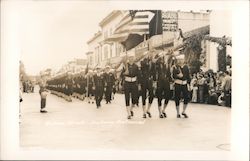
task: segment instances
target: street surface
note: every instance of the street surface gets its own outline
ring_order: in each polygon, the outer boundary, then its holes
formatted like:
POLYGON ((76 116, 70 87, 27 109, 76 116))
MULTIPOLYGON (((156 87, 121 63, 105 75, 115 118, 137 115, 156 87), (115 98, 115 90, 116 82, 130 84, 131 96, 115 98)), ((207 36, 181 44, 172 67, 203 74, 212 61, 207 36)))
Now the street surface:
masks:
POLYGON ((211 105, 189 104, 187 111, 188 119, 182 118, 180 119, 176 118, 176 113, 174 101, 170 101, 166 110, 168 118, 162 119, 159 118, 156 98, 151 108, 152 118, 142 119, 142 107, 134 107, 134 113, 135 115, 132 120, 127 120, 127 115, 125 105, 124 95, 120 94, 115 94, 115 100, 110 104, 106 105, 105 99, 102 102, 102 107, 98 110, 94 104, 88 104, 87 101, 82 101, 75 99, 71 102, 67 102, 63 99, 51 94, 47 95, 47 107, 48 113, 40 113, 40 96, 36 89, 35 93, 23 94, 23 101, 21 104, 21 112, 22 114, 20 128, 20 146, 23 148, 71 149, 99 150, 101 149, 130 150, 206 150, 215 150, 219 151, 224 150, 230 150, 230 125, 231 111, 229 108, 211 105))

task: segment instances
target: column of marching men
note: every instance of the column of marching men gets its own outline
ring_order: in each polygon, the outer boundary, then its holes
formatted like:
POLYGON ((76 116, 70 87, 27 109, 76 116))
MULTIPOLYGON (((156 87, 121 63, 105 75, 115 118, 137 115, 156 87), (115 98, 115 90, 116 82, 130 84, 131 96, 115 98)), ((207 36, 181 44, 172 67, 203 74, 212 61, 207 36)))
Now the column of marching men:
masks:
POLYGON ((188 84, 190 83, 189 70, 185 64, 183 58, 173 57, 171 59, 167 59, 164 55, 158 55, 154 56, 151 52, 148 55, 138 62, 135 61, 133 56, 127 58, 119 78, 116 78, 115 70, 110 68, 108 65, 105 69, 101 69, 99 66, 92 70, 85 71, 78 74, 66 73, 47 81, 47 88, 54 94, 68 101, 72 101, 72 96, 81 100, 86 99, 88 103, 92 104, 96 103, 97 108, 101 108, 101 101, 105 98, 107 104, 111 103, 117 88, 117 84, 121 84, 124 92, 127 115, 127 119, 131 119, 134 115, 133 108, 136 106, 140 106, 139 101, 142 104, 143 118, 152 117, 151 112, 151 106, 154 99, 157 99, 159 118, 167 118, 166 110, 168 103, 172 96, 169 84, 174 83, 174 97, 176 108, 177 118, 183 117, 188 118, 186 111, 188 100, 188 84), (181 113, 179 105, 182 98, 183 98, 183 109, 181 113))
POLYGON ((72 101, 72 97, 77 98, 81 100, 85 100, 86 99, 88 103, 92 104, 96 103, 97 108, 101 107, 101 101, 104 95, 107 104, 110 103, 113 98, 116 91, 115 86, 115 81, 116 81, 115 77, 114 70, 109 67, 111 66, 107 66, 104 72, 100 67, 96 67, 94 71, 92 70, 88 70, 88 72, 83 71, 83 72, 74 75, 70 72, 65 73, 47 81, 47 87, 51 92, 51 93, 63 98, 67 101, 71 102, 72 101))

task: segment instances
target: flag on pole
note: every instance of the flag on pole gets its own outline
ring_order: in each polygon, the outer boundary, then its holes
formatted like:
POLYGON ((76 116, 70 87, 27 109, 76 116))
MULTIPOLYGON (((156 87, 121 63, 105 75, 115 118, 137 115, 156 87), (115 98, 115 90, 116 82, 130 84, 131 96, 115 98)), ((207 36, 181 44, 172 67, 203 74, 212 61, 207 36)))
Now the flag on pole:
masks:
POLYGON ((136 34, 140 35, 149 34, 149 24, 155 14, 153 12, 147 11, 138 11, 132 10, 134 11, 129 10, 131 11, 126 11, 125 10, 124 15, 120 22, 117 26, 114 32, 115 33, 104 41, 109 42, 121 42, 119 43, 126 41, 126 40, 130 34, 136 34))

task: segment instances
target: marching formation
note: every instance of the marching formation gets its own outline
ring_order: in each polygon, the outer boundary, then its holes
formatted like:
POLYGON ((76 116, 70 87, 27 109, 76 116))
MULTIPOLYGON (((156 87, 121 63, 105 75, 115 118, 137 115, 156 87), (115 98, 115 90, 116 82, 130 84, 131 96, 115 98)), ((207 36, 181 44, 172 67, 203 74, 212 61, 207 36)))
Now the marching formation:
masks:
POLYGON ((174 97, 176 106, 177 114, 177 118, 181 118, 179 107, 181 96, 184 98, 184 103, 183 110, 181 114, 186 118, 189 116, 185 113, 187 107, 188 101, 188 85, 190 82, 189 71, 188 67, 184 63, 182 59, 175 59, 165 60, 164 56, 160 56, 156 55, 154 58, 151 56, 140 61, 139 65, 135 64, 133 60, 133 57, 129 57, 129 60, 122 72, 121 75, 123 81, 127 113, 128 115, 128 119, 132 118, 134 114, 133 111, 133 107, 139 104, 140 96, 142 100, 143 118, 151 117, 150 109, 154 98, 157 98, 159 115, 160 118, 167 118, 166 108, 170 99, 172 94, 170 88, 170 83, 174 81, 174 93, 175 93, 174 97), (148 98, 148 106, 146 106, 146 101, 148 98), (130 106, 130 102, 133 104, 130 106))
POLYGON ((63 98, 68 101, 72 101, 71 96, 82 100, 86 99, 88 103, 92 104, 96 103, 97 108, 101 108, 101 101, 105 98, 106 104, 110 104, 117 90, 119 85, 122 87, 125 97, 125 101, 127 113, 127 118, 130 119, 134 116, 133 107, 138 106, 141 101, 143 112, 142 118, 152 117, 150 110, 153 100, 157 99, 158 104, 159 118, 167 118, 166 109, 169 101, 172 97, 173 93, 170 89, 171 84, 174 83, 174 98, 176 106, 177 118, 183 117, 188 118, 186 111, 189 98, 188 95, 188 85, 190 82, 190 76, 188 66, 184 64, 184 59, 172 56, 171 59, 167 58, 163 55, 155 55, 148 53, 149 54, 138 62, 136 62, 133 56, 128 57, 119 76, 117 76, 116 71, 109 66, 102 70, 98 65, 94 70, 87 70, 77 74, 67 73, 53 78, 47 81, 47 87, 51 92, 51 93, 63 98), (180 101, 183 97, 184 101, 183 110, 180 114, 180 101))

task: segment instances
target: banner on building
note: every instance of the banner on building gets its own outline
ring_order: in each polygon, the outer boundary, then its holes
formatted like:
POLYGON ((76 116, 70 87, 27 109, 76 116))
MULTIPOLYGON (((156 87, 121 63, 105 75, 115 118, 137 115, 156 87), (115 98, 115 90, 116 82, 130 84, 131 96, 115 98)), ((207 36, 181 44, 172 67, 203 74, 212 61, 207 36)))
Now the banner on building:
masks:
POLYGON ((176 32, 178 29, 178 13, 176 12, 166 11, 162 11, 162 25, 163 31, 174 32, 176 32))

